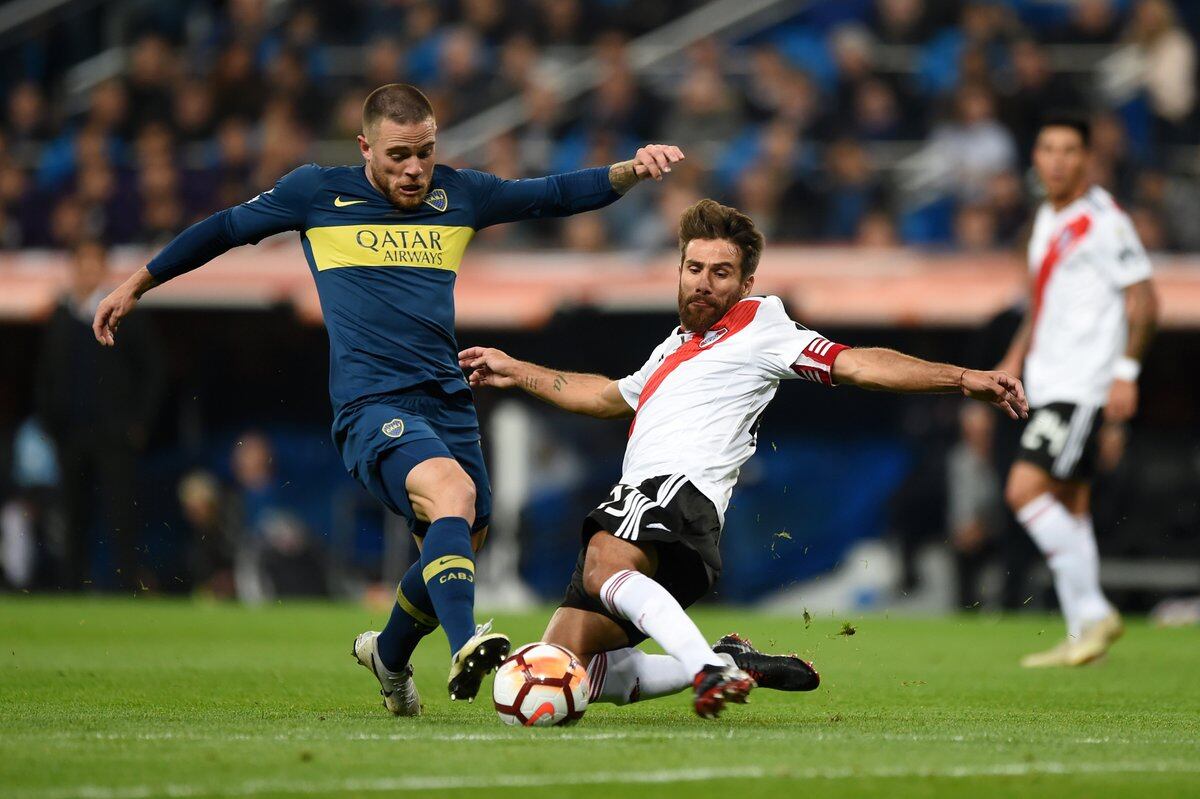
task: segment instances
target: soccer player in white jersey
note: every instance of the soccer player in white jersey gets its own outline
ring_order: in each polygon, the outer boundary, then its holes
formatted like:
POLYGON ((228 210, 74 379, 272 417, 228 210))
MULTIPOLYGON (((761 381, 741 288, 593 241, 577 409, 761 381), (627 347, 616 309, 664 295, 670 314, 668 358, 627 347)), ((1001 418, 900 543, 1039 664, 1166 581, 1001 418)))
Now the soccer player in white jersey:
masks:
POLYGON ((1020 453, 1009 474, 1005 499, 1048 562, 1067 627, 1067 638, 1049 650, 1028 655, 1021 661, 1026 667, 1079 666, 1102 656, 1123 631, 1120 617, 1101 591, 1098 553, 1090 511, 1090 482, 1094 474, 1100 424, 1125 424, 1137 411, 1139 363, 1153 334, 1158 310, 1149 261, 1130 220, 1104 189, 1089 182, 1090 130, 1085 121, 1064 116, 1045 119, 1036 140, 1032 160, 1047 195, 1036 216, 1027 254, 1033 284, 1028 315, 998 368, 1024 378, 1033 412, 1022 435, 1020 453))
POLYGON ((715 717, 728 701, 741 702, 759 678, 765 679, 745 641, 723 639, 715 652, 683 610, 708 593, 722 568, 718 548, 726 508, 741 466, 755 451, 758 419, 783 379, 800 377, 822 385, 846 384, 897 392, 956 392, 997 405, 1016 420, 1027 410, 1020 381, 1010 375, 927 362, 883 348, 850 349, 791 321, 778 297, 750 297, 764 240, 747 215, 705 199, 685 211, 680 224, 679 324, 636 372, 618 381, 597 375, 566 373, 519 361, 494 348, 472 347, 459 354, 472 386, 516 387, 563 409, 600 418, 633 418, 620 482, 583 523, 583 548, 564 600, 550 622, 542 640, 565 646, 590 666, 593 701, 627 702, 694 688, 696 712, 705 717, 715 717), (652 637, 667 654, 651 656, 633 647, 652 637))

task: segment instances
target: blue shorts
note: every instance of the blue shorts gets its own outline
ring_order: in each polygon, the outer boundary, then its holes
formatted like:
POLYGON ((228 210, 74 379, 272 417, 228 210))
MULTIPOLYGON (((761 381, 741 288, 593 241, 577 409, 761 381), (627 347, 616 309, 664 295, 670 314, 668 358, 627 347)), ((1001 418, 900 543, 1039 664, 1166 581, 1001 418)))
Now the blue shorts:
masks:
POLYGON ((482 450, 478 419, 470 396, 438 397, 414 394, 379 398, 338 414, 333 427, 333 437, 348 471, 373 496, 395 513, 405 518, 414 534, 423 535, 429 524, 417 519, 405 488, 405 479, 409 471, 422 461, 438 457, 453 457, 474 481, 476 494, 474 531, 489 524, 492 502, 490 487, 482 450), (381 468, 386 455, 388 469, 381 468))

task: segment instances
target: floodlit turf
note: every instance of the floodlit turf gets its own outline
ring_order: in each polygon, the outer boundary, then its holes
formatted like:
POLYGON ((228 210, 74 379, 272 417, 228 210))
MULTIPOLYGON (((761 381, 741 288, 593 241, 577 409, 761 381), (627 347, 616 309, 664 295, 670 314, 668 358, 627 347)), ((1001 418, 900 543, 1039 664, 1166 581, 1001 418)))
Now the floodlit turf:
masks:
MULTIPOLYGON (((381 625, 385 614, 354 606, 290 604, 257 609, 168 601, 59 600, 0 598, 0 796, 13 799, 126 799, 221 796, 519 795, 523 797, 881 796, 1166 797, 1200 796, 1200 635, 1197 630, 1154 630, 1137 621, 1107 662, 1080 670, 1028 673, 1015 666, 1019 655, 1054 642, 1059 623, 1051 618, 917 620, 885 617, 796 619, 725 610, 696 613, 706 635, 738 630, 765 648, 795 649, 814 658, 825 682, 814 694, 784 695, 760 690, 717 722, 696 719, 684 695, 624 708, 597 704, 573 729, 527 730, 503 727, 487 701, 450 705, 444 692, 447 647, 440 632, 426 640, 415 664, 428 715, 397 720, 381 709, 373 680, 348 654, 355 633, 381 625), (845 620, 857 627, 855 636, 838 635, 845 620)), ((546 615, 542 612, 496 618, 517 644, 537 637, 546 615)))

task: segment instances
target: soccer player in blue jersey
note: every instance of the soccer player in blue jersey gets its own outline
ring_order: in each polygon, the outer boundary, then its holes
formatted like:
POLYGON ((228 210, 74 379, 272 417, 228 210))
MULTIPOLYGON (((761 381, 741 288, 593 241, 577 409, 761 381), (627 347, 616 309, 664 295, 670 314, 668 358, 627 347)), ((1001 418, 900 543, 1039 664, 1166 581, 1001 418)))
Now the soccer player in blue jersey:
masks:
POLYGON ((412 85, 388 84, 373 91, 363 106, 363 131, 358 140, 365 165, 329 167, 307 164, 286 175, 270 190, 189 227, 100 304, 92 327, 99 343, 112 347, 119 324, 148 289, 200 266, 228 250, 285 231, 297 231, 317 287, 330 342, 330 391, 334 414, 332 433, 348 472, 388 508, 408 519, 422 553, 401 580, 390 619, 383 631, 358 635, 352 653, 379 678, 386 707, 396 715, 419 715, 421 707, 408 659, 419 640, 441 624, 452 652, 448 686, 451 699, 474 699, 484 676, 508 655, 509 639, 474 621, 474 555, 486 536, 492 501, 471 393, 457 362, 452 288, 465 250, 476 230, 510 221, 567 215, 606 207, 643 178, 661 180, 684 155, 677 147, 654 144, 640 148, 633 159, 613 165, 528 180, 504 180, 490 174, 435 165, 436 124, 429 100, 412 85))

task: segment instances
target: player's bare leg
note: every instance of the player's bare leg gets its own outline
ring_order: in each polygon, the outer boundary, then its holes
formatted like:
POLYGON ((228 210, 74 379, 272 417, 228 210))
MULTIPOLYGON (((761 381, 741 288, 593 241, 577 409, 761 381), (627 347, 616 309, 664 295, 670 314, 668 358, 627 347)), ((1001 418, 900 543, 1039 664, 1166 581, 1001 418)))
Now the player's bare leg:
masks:
POLYGON ((1085 482, 1057 480, 1039 466, 1019 460, 1012 468, 1006 488, 1006 500, 1046 559, 1053 573, 1056 591, 1067 625, 1067 639, 1047 651, 1032 654, 1021 660, 1025 667, 1068 666, 1082 665, 1100 658, 1123 632, 1120 617, 1103 595, 1099 580, 1099 559, 1090 514, 1090 487, 1085 482))
POLYGON ((657 569, 658 555, 654 545, 639 545, 616 537, 605 531, 599 531, 589 540, 583 571, 583 589, 602 603, 611 614, 630 621, 643 633, 657 642, 669 655, 682 663, 693 676, 695 695, 694 705, 699 716, 715 718, 728 702, 744 703, 749 692, 755 685, 749 675, 713 652, 698 629, 669 591, 651 577, 657 569))

